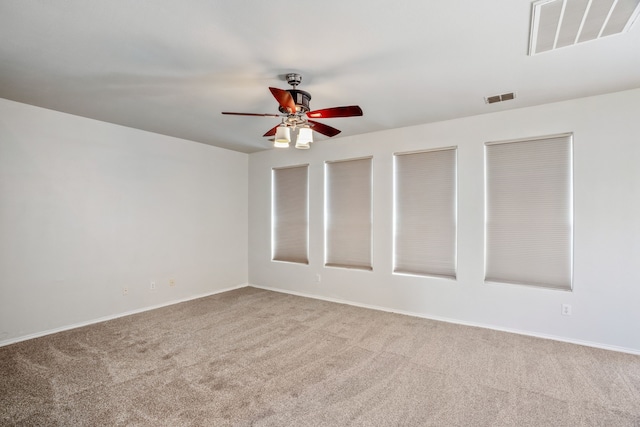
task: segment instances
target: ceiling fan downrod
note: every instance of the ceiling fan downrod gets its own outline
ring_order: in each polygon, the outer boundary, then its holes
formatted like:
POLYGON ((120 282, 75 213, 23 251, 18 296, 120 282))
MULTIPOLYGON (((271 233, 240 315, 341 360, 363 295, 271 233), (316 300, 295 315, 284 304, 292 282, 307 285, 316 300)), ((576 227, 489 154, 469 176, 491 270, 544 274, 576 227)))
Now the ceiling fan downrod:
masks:
POLYGON ((290 85, 295 89, 300 84, 302 80, 302 76, 300 74, 294 73, 289 73, 287 74, 286 75, 286 79, 289 85, 290 85))

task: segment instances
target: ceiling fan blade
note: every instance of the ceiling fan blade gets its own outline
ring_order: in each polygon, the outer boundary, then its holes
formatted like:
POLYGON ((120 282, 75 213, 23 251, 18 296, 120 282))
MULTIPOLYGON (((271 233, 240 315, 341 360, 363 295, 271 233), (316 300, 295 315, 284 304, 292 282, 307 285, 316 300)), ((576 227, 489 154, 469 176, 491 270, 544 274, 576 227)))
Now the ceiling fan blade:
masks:
POLYGON ((277 128, 281 125, 276 125, 264 134, 263 137, 274 136, 276 133, 277 128))
POLYGON ((275 88, 270 86, 269 89, 277 101, 278 101, 279 105, 291 114, 296 114, 296 105, 294 100, 290 93, 286 90, 275 88))
POLYGON ((352 106, 345 106, 322 109, 313 111, 307 112, 307 116, 311 118, 335 118, 346 117, 363 116, 363 111, 359 106, 356 105, 352 106))
POLYGON ((311 126, 312 130, 320 133, 329 137, 332 137, 339 134, 341 131, 328 125, 310 120, 308 120, 308 122, 311 126))
POLYGON ((222 114, 229 115, 234 115, 251 116, 272 117, 282 117, 282 115, 265 113, 250 113, 230 112, 222 112, 222 114))

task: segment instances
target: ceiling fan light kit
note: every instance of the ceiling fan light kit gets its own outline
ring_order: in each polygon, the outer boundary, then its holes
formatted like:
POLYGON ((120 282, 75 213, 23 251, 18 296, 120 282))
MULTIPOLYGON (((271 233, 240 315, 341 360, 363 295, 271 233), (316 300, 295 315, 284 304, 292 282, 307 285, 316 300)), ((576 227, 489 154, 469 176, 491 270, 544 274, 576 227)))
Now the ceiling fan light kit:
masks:
POLYGON ((282 117, 282 123, 272 128, 263 135, 264 137, 275 136, 274 147, 281 148, 288 148, 291 141, 291 129, 298 132, 295 147, 299 149, 309 149, 313 139, 313 130, 331 138, 342 131, 325 124, 308 119, 310 118, 319 119, 353 117, 363 115, 362 109, 357 105, 336 107, 311 111, 309 104, 312 94, 296 88, 302 82, 302 76, 295 73, 289 73, 285 76, 292 89, 287 90, 271 87, 269 89, 279 105, 278 109, 282 114, 222 112, 222 114, 270 117, 282 117))

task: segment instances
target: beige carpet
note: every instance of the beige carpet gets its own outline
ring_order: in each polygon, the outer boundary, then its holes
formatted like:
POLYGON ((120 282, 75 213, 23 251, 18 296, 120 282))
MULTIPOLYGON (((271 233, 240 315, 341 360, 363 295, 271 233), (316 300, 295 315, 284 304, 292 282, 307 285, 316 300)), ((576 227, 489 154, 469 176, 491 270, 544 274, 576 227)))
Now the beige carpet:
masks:
POLYGON ((0 425, 51 426, 104 426, 121 425, 160 426, 562 426, 640 426, 640 357, 546 340, 392 314, 250 288, 230 292, 44 337, 0 348, 0 425))

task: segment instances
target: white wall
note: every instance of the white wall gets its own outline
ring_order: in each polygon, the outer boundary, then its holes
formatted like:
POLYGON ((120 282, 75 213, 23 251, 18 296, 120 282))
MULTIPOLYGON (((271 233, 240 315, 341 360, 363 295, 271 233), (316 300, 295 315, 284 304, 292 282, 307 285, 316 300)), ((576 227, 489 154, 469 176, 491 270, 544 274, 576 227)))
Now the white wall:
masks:
POLYGON ((508 330, 640 353, 640 202, 640 89, 624 92, 401 129, 314 143, 311 150, 273 150, 250 154, 249 164, 249 281, 255 285, 464 323, 508 330), (574 132, 574 190, 575 226, 574 249, 574 290, 570 292, 511 285, 483 284, 484 221, 483 142, 565 133, 574 132), (392 153, 426 148, 458 146, 458 280, 392 275, 392 153), (358 157, 374 155, 374 272, 323 267, 323 161, 358 157), (270 180, 271 167, 310 163, 310 264, 306 266, 270 261, 270 180), (561 316, 561 303, 572 304, 572 316, 561 316), (319 272, 322 283, 314 283, 319 272))
POLYGON ((0 344, 53 330, 244 285, 247 281, 247 155, 193 142, 123 127, 0 99, 0 344), (152 280, 158 285, 155 291, 148 289, 152 280), (122 287, 128 287, 129 295, 123 296, 122 287), (175 279, 175 287, 169 287, 169 279, 175 279))

